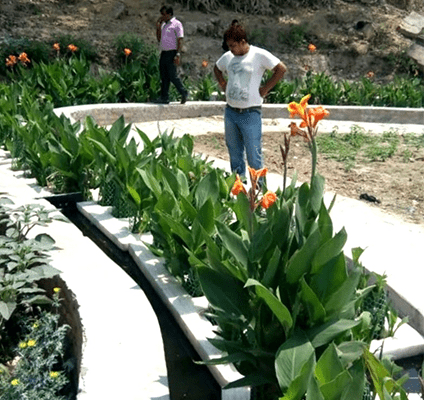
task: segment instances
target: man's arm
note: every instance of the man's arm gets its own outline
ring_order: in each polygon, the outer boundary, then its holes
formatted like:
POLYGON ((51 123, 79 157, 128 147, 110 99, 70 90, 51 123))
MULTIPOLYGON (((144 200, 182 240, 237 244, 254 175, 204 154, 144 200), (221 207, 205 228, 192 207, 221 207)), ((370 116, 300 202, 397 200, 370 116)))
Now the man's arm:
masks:
POLYGON ((177 53, 174 59, 174 63, 177 65, 181 64, 180 63, 181 52, 182 48, 183 38, 181 37, 177 39, 177 53))
POLYGON ((214 73, 217 80, 221 88, 225 93, 226 89, 227 82, 224 78, 222 71, 218 69, 218 68, 215 64, 214 69, 214 73))
POLYGON ((162 16, 157 20, 156 25, 156 36, 159 43, 161 39, 161 27, 163 20, 163 16, 162 16))
POLYGON ((277 83, 279 80, 283 78, 284 74, 287 70, 285 65, 281 62, 280 62, 272 69, 273 73, 271 77, 259 90, 261 97, 265 98, 268 94, 277 83))

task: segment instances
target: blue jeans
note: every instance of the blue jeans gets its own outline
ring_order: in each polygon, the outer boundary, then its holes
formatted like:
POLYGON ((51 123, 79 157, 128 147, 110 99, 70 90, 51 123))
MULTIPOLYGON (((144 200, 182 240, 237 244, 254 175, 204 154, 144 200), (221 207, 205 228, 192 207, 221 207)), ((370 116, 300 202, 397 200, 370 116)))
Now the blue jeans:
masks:
POLYGON ((261 122, 262 113, 260 109, 246 110, 240 113, 227 106, 225 109, 225 134, 226 144, 229 152, 230 160, 231 170, 241 176, 246 176, 246 168, 244 155, 246 154, 248 165, 256 170, 262 168, 263 163, 262 156, 262 120, 261 122))

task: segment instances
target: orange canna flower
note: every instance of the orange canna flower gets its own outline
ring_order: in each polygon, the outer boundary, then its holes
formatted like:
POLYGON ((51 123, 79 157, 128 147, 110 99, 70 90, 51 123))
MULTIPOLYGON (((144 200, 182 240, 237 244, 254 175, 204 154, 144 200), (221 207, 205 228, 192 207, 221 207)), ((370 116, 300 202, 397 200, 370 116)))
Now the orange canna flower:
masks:
POLYGON ((241 192, 242 192, 246 195, 247 195, 247 191, 246 190, 244 187, 243 183, 238 175, 237 174, 236 180, 231 191, 232 194, 236 196, 241 192))
POLYGON ((131 55, 132 53, 132 52, 129 48, 125 48, 124 51, 125 56, 127 57, 131 55))
POLYGON ((24 64, 30 63, 30 60, 25 52, 22 52, 19 56, 18 58, 21 63, 24 64))
POLYGON ((277 198, 276 194, 274 192, 268 191, 264 194, 264 195, 260 203, 260 204, 263 208, 267 209, 272 206, 275 202, 277 198))
POLYGON ((208 61, 207 60, 203 60, 202 63, 202 67, 205 68, 208 66, 208 61))
POLYGON ((52 50, 59 51, 60 51, 60 46, 58 42, 57 42, 55 43, 54 43, 52 47, 54 49, 52 50))
POLYGON ((11 55, 7 58, 6 59, 6 66, 9 67, 13 67, 17 62, 17 57, 13 55, 11 55))
POLYGON ((77 51, 78 49, 78 47, 72 44, 69 44, 68 47, 69 50, 73 53, 77 51))
POLYGON ((374 78, 375 74, 373 71, 369 71, 366 76, 368 76, 366 77, 370 79, 374 78))
POLYGON ((293 102, 289 103, 288 108, 289 113, 290 111, 290 118, 292 118, 297 115, 298 115, 303 119, 305 115, 305 111, 308 105, 308 101, 312 95, 308 94, 301 99, 300 103, 293 102))
POLYGON ((256 180, 261 177, 265 176, 268 171, 268 168, 264 168, 257 170, 254 169, 250 167, 248 167, 249 172, 250 174, 251 180, 256 179, 256 180))
POLYGON ((311 43, 311 44, 308 45, 308 50, 312 53, 316 51, 316 47, 315 45, 311 43))
POLYGON ((315 128, 318 122, 329 115, 329 111, 322 107, 323 106, 319 106, 308 112, 310 123, 313 128, 315 128))

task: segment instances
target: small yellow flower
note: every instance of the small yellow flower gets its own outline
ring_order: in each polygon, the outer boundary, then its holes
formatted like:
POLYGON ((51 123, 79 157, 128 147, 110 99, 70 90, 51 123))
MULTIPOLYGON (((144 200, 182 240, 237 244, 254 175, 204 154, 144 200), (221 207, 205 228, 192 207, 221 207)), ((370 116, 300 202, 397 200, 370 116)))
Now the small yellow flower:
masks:
POLYGON ((20 383, 19 379, 14 379, 11 381, 11 385, 14 386, 20 385, 18 384, 20 383))
POLYGON ((27 343, 23 342, 20 342, 19 344, 19 348, 22 349, 26 348, 27 347, 27 343))
POLYGON ((35 322, 32 326, 33 329, 38 329, 39 327, 39 323, 37 322, 35 322))
POLYGON ((54 378, 53 379, 58 377, 59 376, 59 372, 55 371, 51 371, 49 374, 50 378, 54 378))
POLYGON ((61 289, 60 287, 56 287, 53 289, 54 293, 58 293, 62 290, 61 289))
POLYGON ((28 339, 27 346, 30 347, 34 347, 36 344, 36 340, 30 339, 29 341, 28 339))

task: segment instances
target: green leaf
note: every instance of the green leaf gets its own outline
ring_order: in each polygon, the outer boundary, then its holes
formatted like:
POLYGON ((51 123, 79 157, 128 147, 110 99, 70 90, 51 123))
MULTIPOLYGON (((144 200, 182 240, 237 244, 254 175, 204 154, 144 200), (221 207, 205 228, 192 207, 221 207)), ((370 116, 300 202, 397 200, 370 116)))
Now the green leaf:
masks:
POLYGON ((39 234, 33 239, 39 243, 40 247, 46 250, 51 250, 56 242, 55 241, 51 236, 45 233, 41 233, 43 234, 39 234))
POLYGON ((340 343, 337 347, 337 351, 338 355, 343 367, 345 367, 351 364, 355 361, 361 358, 364 351, 367 346, 365 342, 359 341, 349 341, 340 343))
POLYGON ((288 309, 269 289, 265 287, 259 282, 253 279, 249 279, 246 283, 245 287, 255 286, 256 293, 258 297, 262 298, 279 321, 284 329, 287 336, 289 330, 293 324, 293 320, 290 313, 288 309))
POLYGON ((314 212, 317 216, 321 207, 323 196, 324 191, 325 179, 324 177, 318 174, 314 174, 316 175, 312 178, 310 193, 310 201, 311 207, 314 212))
POLYGON ((333 235, 333 226, 331 218, 327 209, 323 201, 322 203, 319 215, 318 223, 322 238, 323 242, 325 242, 331 239, 333 235))
POLYGON ((284 396, 281 400, 299 400, 303 399, 306 392, 309 386, 310 381, 313 379, 313 371, 315 364, 315 354, 312 354, 308 360, 304 363, 300 372, 296 377, 291 383, 287 391, 284 396))
POLYGON ((195 193, 196 207, 199 208, 209 199, 210 199, 214 202, 218 200, 219 196, 219 185, 217 177, 217 170, 213 170, 205 176, 199 183, 196 189, 195 193))
POLYGON ((341 398, 341 400, 346 400, 359 399, 363 398, 365 382, 365 372, 364 363, 362 359, 360 359, 355 362, 351 368, 349 368, 349 372, 352 378, 351 382, 345 389, 341 398))
POLYGON ((342 250, 346 242, 347 238, 347 234, 344 228, 339 232, 331 239, 322 245, 317 251, 313 259, 312 264, 312 273, 318 273, 323 266, 332 259, 338 256, 342 250))
MULTIPOLYGON (((319 388, 318 382, 314 375, 312 376, 308 384, 306 396, 308 400, 325 400, 319 388)), ((354 398, 350 399, 353 400, 353 399, 354 398)))
POLYGON ((294 335, 281 345, 277 352, 275 362, 276 373, 279 384, 282 389, 289 388, 292 383, 301 373, 304 365, 310 362, 311 358, 314 357, 314 348, 305 334, 301 331, 296 331, 294 335))
POLYGON ((150 189, 156 198, 157 199, 159 199, 162 191, 161 187, 159 183, 149 170, 148 171, 138 168, 136 168, 136 169, 142 178, 147 187, 150 189))
POLYGON ((358 325, 362 321, 342 320, 331 321, 321 326, 314 328, 310 329, 307 333, 308 337, 309 337, 314 348, 317 348, 321 346, 329 343, 341 334, 349 330, 358 325))
POLYGON ((214 211, 214 207, 211 199, 207 199, 202 206, 198 211, 197 218, 200 223, 205 230, 207 234, 212 235, 215 231, 215 223, 214 218, 215 220, 214 211))
POLYGON ((322 354, 317 362, 315 370, 315 374, 319 381, 321 385, 330 382, 335 379, 338 375, 344 371, 344 369, 339 359, 335 344, 334 343, 330 343, 322 354))
POLYGON ((326 400, 340 400, 341 397, 347 386, 349 386, 352 382, 352 378, 350 374, 347 370, 342 371, 333 381, 326 383, 320 386, 320 390, 326 400))
POLYGON ((326 312, 324 307, 315 293, 309 286, 303 276, 300 281, 300 288, 301 292, 300 293, 301 299, 308 313, 310 326, 315 324, 320 321, 324 321, 326 316, 326 312))
POLYGON ((17 306, 17 303, 15 302, 6 302, 0 301, 0 315, 6 320, 8 320, 10 318, 17 306))
POLYGON ((202 289, 209 302, 215 307, 239 317, 244 316, 248 321, 250 318, 249 299, 247 291, 243 287, 243 283, 228 275, 219 273, 207 267, 199 267, 197 270, 202 289))
POLYGON ((215 221, 218 233, 224 245, 234 257, 236 261, 240 263, 245 268, 247 268, 248 260, 248 251, 241 237, 229 229, 226 225, 219 221, 215 221))
POLYGON ((321 240, 321 236, 318 230, 316 230, 308 237, 304 245, 294 253, 292 257, 289 259, 286 272, 287 276, 287 281, 291 284, 297 283, 302 276, 310 271, 311 262, 319 245, 321 240))
POLYGON ((277 285, 273 282, 279 267, 281 252, 278 247, 275 247, 273 254, 268 263, 266 267, 265 273, 263 278, 262 281, 265 287, 276 287, 277 285))

